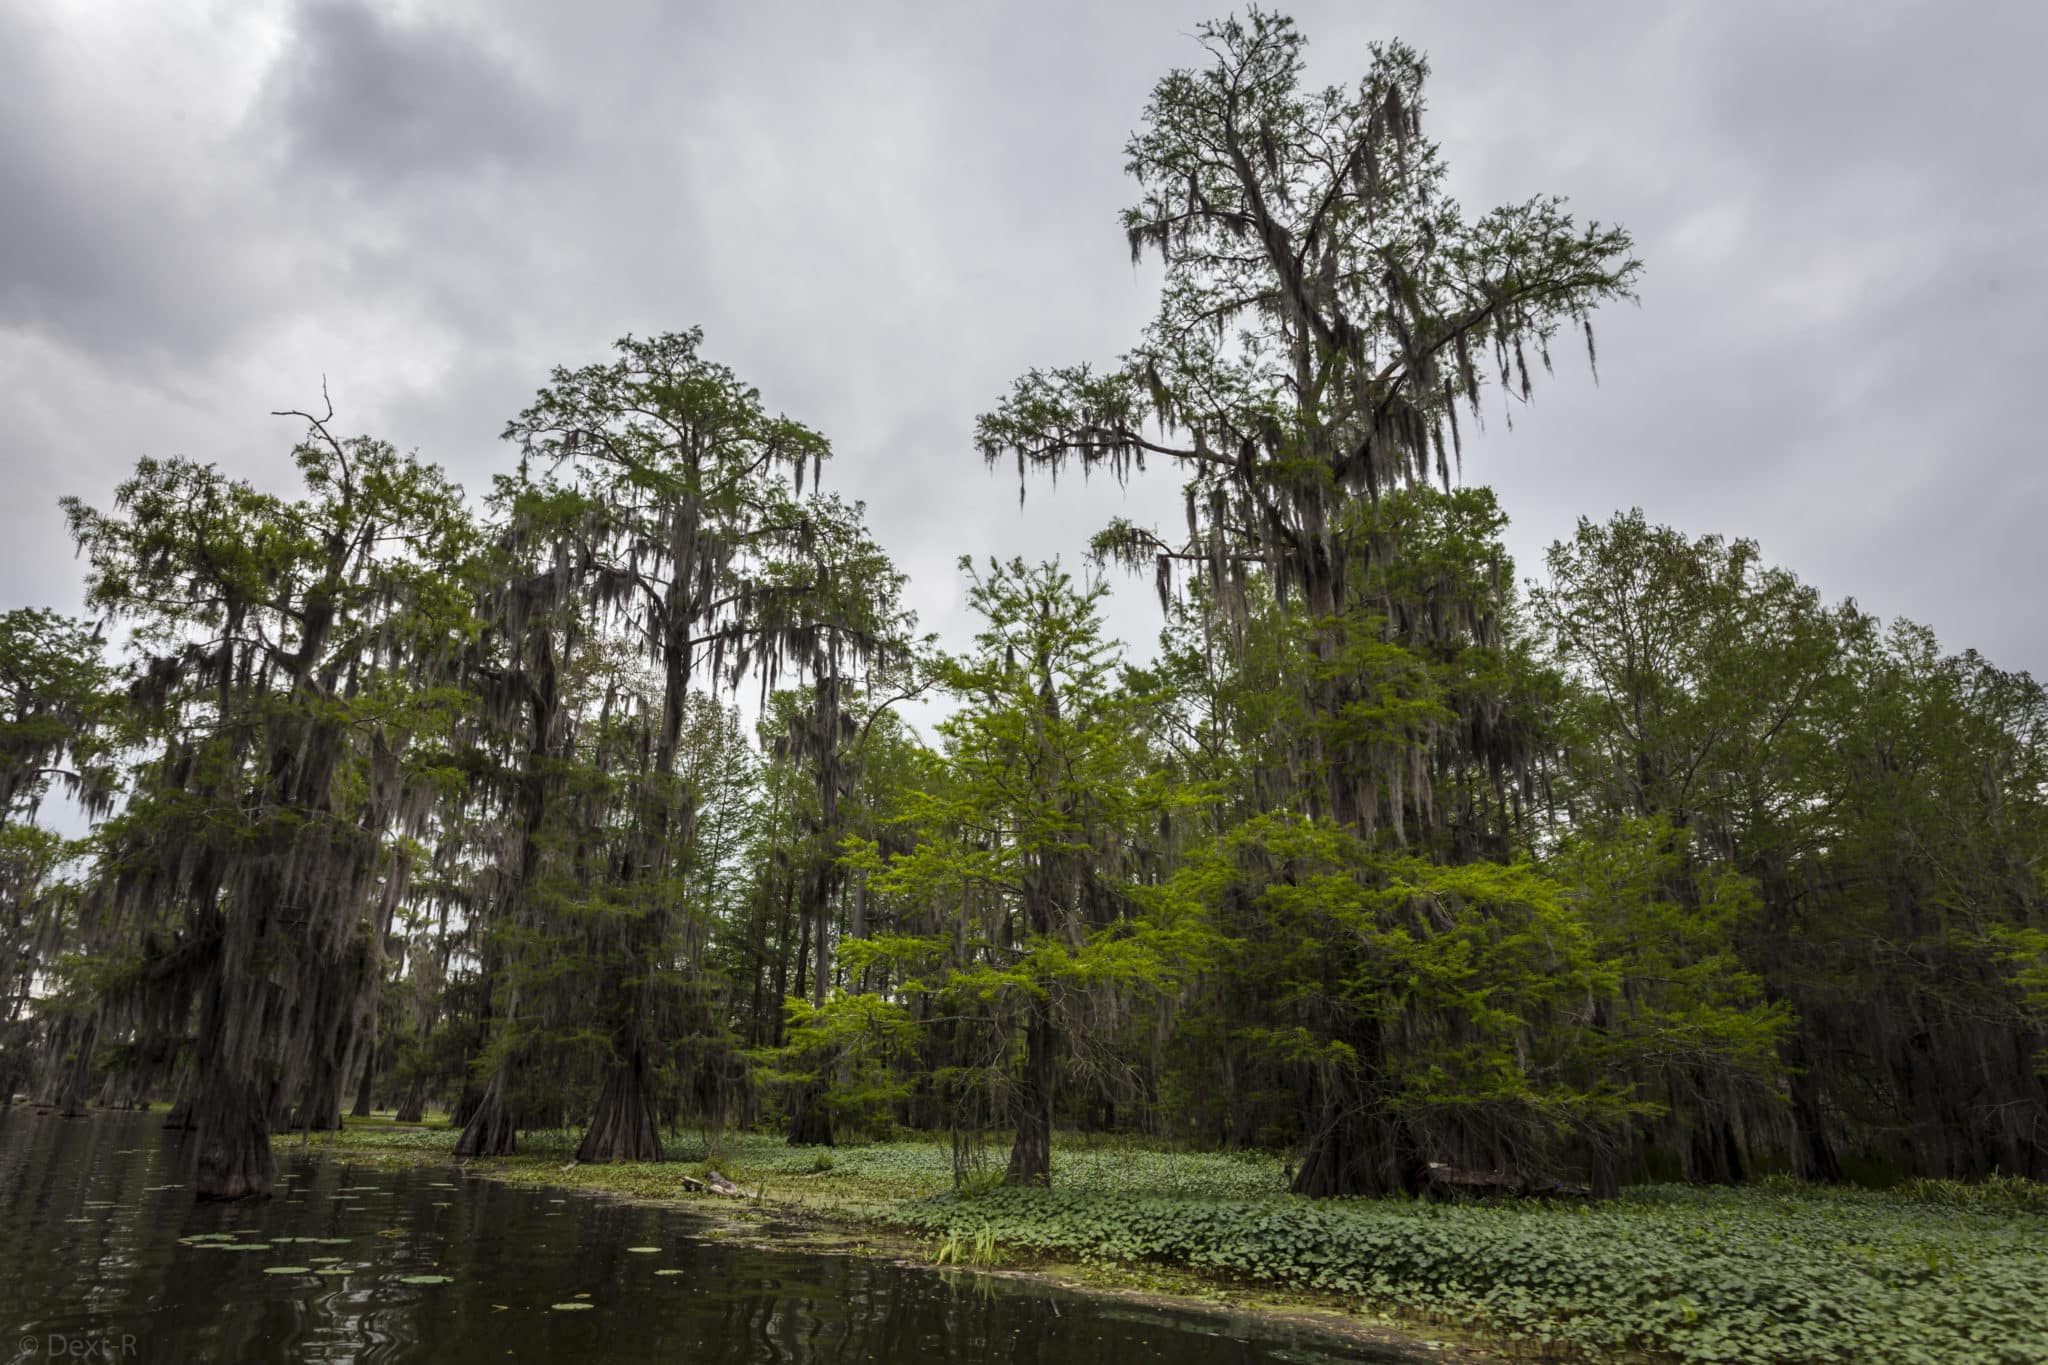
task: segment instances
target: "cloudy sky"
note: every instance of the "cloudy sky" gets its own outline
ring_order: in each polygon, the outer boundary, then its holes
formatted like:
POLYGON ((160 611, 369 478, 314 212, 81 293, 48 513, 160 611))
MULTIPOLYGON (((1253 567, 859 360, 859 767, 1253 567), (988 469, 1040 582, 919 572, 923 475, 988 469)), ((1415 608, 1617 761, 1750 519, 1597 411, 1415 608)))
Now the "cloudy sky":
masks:
MULTIPOLYGON (((836 443, 827 483, 866 501, 927 625, 963 641, 961 552, 1067 556, 1110 515, 1174 515, 1171 488, 1040 487, 1020 512, 1013 475, 990 475, 971 451, 972 421, 1029 365, 1113 358, 1150 313, 1156 276, 1131 267, 1115 216, 1130 197, 1120 149, 1155 78, 1201 57, 1188 35, 1207 10, 1165 3, 439 3, 0 3, 0 605, 78 605, 78 573, 55 504, 65 492, 101 502, 139 454, 187 454, 276 485, 296 430, 268 410, 316 403, 324 374, 344 425, 420 451, 478 490, 507 460, 496 434, 555 364, 598 361, 616 336, 704 325, 708 349, 836 443)), ((1466 476, 1500 489, 1525 575, 1577 518, 1635 505, 1684 529, 1747 535, 1829 595, 1932 623, 1947 645, 2048 674, 2048 485, 2032 388, 2048 370, 2048 89, 2034 68, 2048 45, 2048 4, 1355 4, 1297 4, 1317 82, 1361 75, 1368 40, 1399 35, 1428 51, 1435 69, 1428 120, 1468 210, 1548 191, 1634 231, 1647 267, 1640 304, 1601 316, 1601 385, 1568 361, 1507 433, 1498 419, 1467 453, 1466 476)), ((1146 583, 1121 588, 1114 624, 1136 639, 1157 629, 1146 583)))

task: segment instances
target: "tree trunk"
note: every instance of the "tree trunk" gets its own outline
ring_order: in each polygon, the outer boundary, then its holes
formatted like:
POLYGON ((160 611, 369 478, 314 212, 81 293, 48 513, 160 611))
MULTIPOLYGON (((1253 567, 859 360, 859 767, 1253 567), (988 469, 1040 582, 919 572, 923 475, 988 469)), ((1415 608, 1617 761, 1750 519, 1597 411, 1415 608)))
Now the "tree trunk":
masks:
POLYGON ((328 1065, 319 1065, 313 1080, 309 1083, 287 1125, 292 1132, 327 1132, 340 1131, 342 1127, 340 1100, 341 1076, 328 1065))
POLYGON ((658 1162, 664 1159, 652 1108, 647 1098, 644 1054, 635 1047, 626 1063, 615 1066, 606 1084, 589 1127, 575 1158, 582 1163, 629 1162, 658 1162))
POLYGON ((202 1065, 195 1123, 200 1135, 196 1187, 199 1198, 227 1200, 269 1196, 274 1183, 275 1169, 266 1117, 268 1098, 262 1085, 251 1079, 228 1074, 216 1063, 202 1065))
MULTIPOLYGON (((796 880, 793 874, 783 879, 783 896, 782 909, 777 921, 777 950, 775 966, 775 998, 772 1025, 773 1046, 779 1048, 785 1043, 786 1013, 783 1006, 788 994, 789 943, 791 911, 795 901, 796 880)), ((799 994, 803 989, 799 983, 799 994)))
POLYGON ((1420 1192, 1426 1183, 1427 1159, 1409 1124, 1388 1113, 1377 1097, 1343 1086, 1331 1086, 1310 1136, 1302 1162, 1291 1185, 1291 1192, 1309 1197, 1379 1197, 1420 1192))
POLYGON ((796 978, 793 995, 801 999, 809 994, 809 971, 811 960, 811 917, 799 912, 799 943, 796 956, 796 978))
POLYGON ((96 1016, 80 1030, 75 1051, 65 1067, 61 1093, 59 1097, 60 1117, 71 1118, 84 1117, 87 1112, 86 1091, 90 1083, 100 1021, 96 1016))
POLYGON ((1725 1185, 1738 1185, 1744 1180, 1744 1164, 1732 1125, 1726 1118, 1715 1114, 1698 1115, 1691 1129, 1690 1159, 1692 1178, 1707 1183, 1725 1185))
POLYGON ((1607 1200, 1618 1196, 1620 1184, 1620 1161, 1618 1152, 1603 1140, 1596 1138, 1590 1144, 1587 1178, 1589 1197, 1595 1200, 1607 1200))
POLYGON ((453 1154, 459 1157, 477 1157, 511 1155, 516 1149, 517 1124, 504 1102, 505 1072, 501 1067, 473 1107, 458 1138, 453 1154))
POLYGON ((85 1096, 85 1085, 88 1077, 80 1074, 83 1064, 67 1068, 64 1086, 60 1097, 59 1116, 65 1118, 81 1118, 87 1116, 88 1106, 85 1096))
POLYGON ((1842 1183, 1844 1176, 1838 1150, 1822 1100, 1819 1081, 1808 1062, 1802 1025, 1795 1035, 1786 1060, 1790 1071, 1790 1095, 1795 1133, 1795 1172, 1804 1179, 1828 1183, 1842 1183))
POLYGON ((827 1083, 821 1075, 805 1082, 795 1093, 788 1142, 792 1146, 834 1146, 834 1136, 829 1107, 826 1103, 827 1083))
POLYGON ((1049 996, 1033 996, 1026 1034, 1026 1053, 1021 1084, 1017 1127, 1005 1180, 1006 1184, 1050 1186, 1050 1148, 1056 1074, 1057 1035, 1049 996))
POLYGON ((372 1112, 373 1086, 377 1068, 377 1045, 373 1018, 370 1035, 366 1042, 364 1066, 350 1116, 358 1118, 369 1118, 372 1112))
POLYGON ((416 1079, 407 1085, 401 1096, 394 1117, 395 1122, 411 1124, 423 1122, 425 1096, 423 1083, 416 1079))
POLYGON ((830 988, 829 922, 830 878, 831 867, 829 862, 822 865, 816 872, 813 897, 815 902, 813 941, 814 959, 812 977, 812 1003, 820 1008, 824 1005, 830 988))

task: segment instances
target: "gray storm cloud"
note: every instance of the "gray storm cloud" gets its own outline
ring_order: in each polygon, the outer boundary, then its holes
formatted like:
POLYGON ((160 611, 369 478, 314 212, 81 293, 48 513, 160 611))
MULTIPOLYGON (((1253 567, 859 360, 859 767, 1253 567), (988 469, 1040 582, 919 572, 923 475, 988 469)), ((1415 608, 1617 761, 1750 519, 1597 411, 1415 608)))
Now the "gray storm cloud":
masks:
MULTIPOLYGON (((928 626, 963 638, 957 554, 1078 554, 1108 516, 1173 517, 1173 488, 1038 487, 1020 512, 1013 477, 985 471, 971 449, 972 420, 1026 366, 1113 357, 1150 312, 1154 276, 1131 268, 1114 216, 1127 199, 1120 149, 1156 76, 1200 56, 1187 36, 1204 12, 1177 6, 483 5, 387 8, 326 2, 292 7, 150 6, 146 14, 0 12, 0 371, 13 410, 0 438, 5 604, 77 605, 77 572, 54 503, 63 492, 103 501, 137 455, 183 453, 270 480, 296 432, 266 412, 310 401, 326 376, 345 422, 436 458, 474 491, 506 463, 495 434, 555 364, 597 359, 615 336, 703 324, 709 349, 838 446, 829 484, 865 501, 928 626)), ((1352 79, 1369 38, 1402 35, 1432 54, 1430 122, 1469 210, 1546 191, 1636 232, 1647 269, 1641 307, 1603 315, 1600 386, 1571 361, 1508 430, 1497 394, 1465 475, 1500 488, 1525 574, 1576 518, 1634 505, 1687 529, 1750 536, 1826 593, 1920 620, 2010 666, 2048 672, 2048 624, 2031 599, 2048 572, 2047 497, 2029 379, 2042 370, 2048 99, 2029 64, 2048 44, 2048 10, 2038 6, 1302 6, 1314 78, 1352 79)), ((1114 624, 1139 643, 1157 626, 1144 582, 1121 589, 1114 624)))

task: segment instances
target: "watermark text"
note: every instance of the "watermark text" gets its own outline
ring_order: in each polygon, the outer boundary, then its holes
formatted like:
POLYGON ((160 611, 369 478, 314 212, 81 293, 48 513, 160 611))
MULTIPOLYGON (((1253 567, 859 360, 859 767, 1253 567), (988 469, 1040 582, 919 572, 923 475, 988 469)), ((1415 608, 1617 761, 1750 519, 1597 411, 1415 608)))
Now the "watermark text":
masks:
POLYGON ((56 1361, 91 1361, 112 1362, 138 1359, 140 1338, 134 1333, 101 1332, 52 1332, 22 1336, 18 1348, 23 1357, 56 1361))

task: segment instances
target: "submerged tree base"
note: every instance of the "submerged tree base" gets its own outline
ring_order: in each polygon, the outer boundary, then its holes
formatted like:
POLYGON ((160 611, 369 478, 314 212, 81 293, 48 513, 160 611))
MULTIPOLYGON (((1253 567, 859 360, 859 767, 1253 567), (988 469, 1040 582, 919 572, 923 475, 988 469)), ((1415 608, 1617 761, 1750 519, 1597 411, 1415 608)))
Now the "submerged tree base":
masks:
POLYGON ((261 1103, 254 1098, 254 1087, 242 1087, 244 1093, 221 1096, 216 1102, 200 1104, 197 1127, 201 1135, 196 1174, 196 1192, 200 1199, 227 1200, 268 1197, 275 1184, 275 1161, 261 1103))

